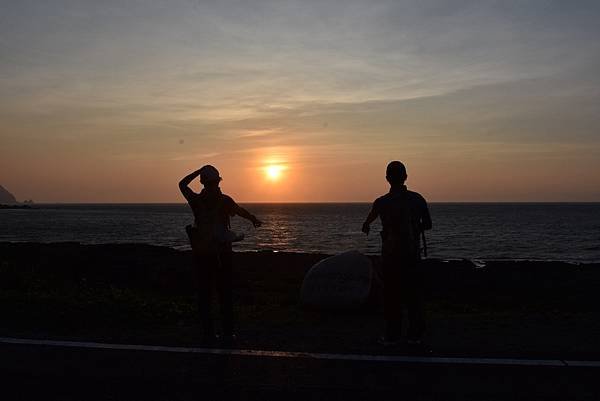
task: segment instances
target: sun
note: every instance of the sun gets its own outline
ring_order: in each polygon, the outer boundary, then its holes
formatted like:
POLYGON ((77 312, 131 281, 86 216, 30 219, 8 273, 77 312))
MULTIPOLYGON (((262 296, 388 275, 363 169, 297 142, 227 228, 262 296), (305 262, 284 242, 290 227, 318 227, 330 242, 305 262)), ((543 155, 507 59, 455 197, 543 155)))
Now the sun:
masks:
POLYGON ((281 165, 269 165, 265 167, 265 170, 266 178, 272 181, 277 181, 281 178, 282 174, 282 173, 285 169, 285 166, 281 165))

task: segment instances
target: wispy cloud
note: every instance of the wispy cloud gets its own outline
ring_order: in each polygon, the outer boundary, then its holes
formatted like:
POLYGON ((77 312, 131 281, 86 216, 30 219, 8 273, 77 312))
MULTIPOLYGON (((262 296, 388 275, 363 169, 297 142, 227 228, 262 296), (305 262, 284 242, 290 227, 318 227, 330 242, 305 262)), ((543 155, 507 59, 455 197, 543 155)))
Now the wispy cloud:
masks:
MULTIPOLYGON (((600 88, 600 3, 592 1, 428 1, 287 1, 219 2, 189 1, 105 2, 61 0, 49 3, 20 0, 4 7, 0 20, 0 108, 3 170, 12 170, 55 157, 65 164, 63 172, 76 171, 84 160, 95 160, 116 177, 118 169, 132 168, 132 161, 165 163, 162 171, 190 166, 206 158, 252 170, 270 155, 287 156, 293 174, 301 166, 319 168, 353 165, 370 166, 360 171, 370 172, 389 158, 404 157, 432 177, 447 171, 473 168, 477 163, 514 172, 526 165, 530 171, 538 171, 531 163, 562 165, 574 175, 600 167, 591 155, 598 155, 600 88)), ((28 182, 30 173, 24 172, 9 184, 21 193, 20 183, 28 182)), ((595 176, 580 184, 582 194, 599 179, 595 176)), ((342 166, 336 171, 351 183, 342 166)))

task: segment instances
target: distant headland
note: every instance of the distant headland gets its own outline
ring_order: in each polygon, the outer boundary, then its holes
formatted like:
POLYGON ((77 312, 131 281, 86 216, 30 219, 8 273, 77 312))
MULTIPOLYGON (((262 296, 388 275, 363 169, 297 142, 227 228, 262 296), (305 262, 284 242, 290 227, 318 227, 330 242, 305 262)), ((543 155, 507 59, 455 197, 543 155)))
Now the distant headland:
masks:
POLYGON ((6 189, 0 184, 0 209, 15 208, 31 208, 31 204, 33 204, 33 200, 27 200, 22 203, 18 202, 15 196, 6 189))

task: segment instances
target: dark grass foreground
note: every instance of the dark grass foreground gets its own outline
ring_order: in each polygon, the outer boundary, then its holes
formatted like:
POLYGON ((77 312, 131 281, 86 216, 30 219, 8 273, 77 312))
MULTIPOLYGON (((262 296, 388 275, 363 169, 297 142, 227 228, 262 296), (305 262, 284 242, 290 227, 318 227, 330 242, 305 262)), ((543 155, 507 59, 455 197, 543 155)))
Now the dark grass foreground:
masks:
MULTIPOLYGON (((33 338, 72 339, 124 343, 174 345, 198 345, 200 329, 196 317, 196 305, 193 289, 191 253, 147 245, 82 245, 75 243, 38 244, 28 243, 0 243, 0 312, 2 320, 0 335, 33 338)), ((494 262, 479 270, 469 262, 429 260, 422 265, 428 276, 426 293, 429 328, 427 341, 436 355, 589 359, 600 359, 600 265, 574 265, 551 262, 494 262)), ((239 324, 239 347, 301 351, 361 353, 406 353, 406 349, 384 349, 375 343, 382 330, 382 308, 376 305, 356 311, 327 311, 305 310, 299 303, 300 286, 307 270, 325 255, 260 252, 235 254, 235 294, 239 324)))
MULTIPOLYGON (((442 365, 252 357, 85 349, 1 344, 0 349, 0 397, 4 400, 283 400, 515 400, 598 400, 597 368, 442 365)), ((199 332, 193 290, 191 254, 166 248, 141 245, 18 244, 0 243, 0 336, 164 345, 198 345, 199 332)), ((600 359, 600 314, 599 309, 600 265, 577 266, 559 263, 517 262, 490 263, 485 269, 476 269, 468 262, 445 262, 430 260, 423 265, 428 277, 426 293, 430 327, 427 339, 436 356, 534 357, 548 359, 600 359)), ((407 354, 414 351, 407 349, 383 349, 374 342, 382 329, 381 306, 373 305, 358 311, 326 311, 306 310, 299 305, 299 291, 305 272, 325 255, 266 253, 236 253, 235 264, 240 341, 235 347, 279 350, 382 354, 387 353, 407 354)))

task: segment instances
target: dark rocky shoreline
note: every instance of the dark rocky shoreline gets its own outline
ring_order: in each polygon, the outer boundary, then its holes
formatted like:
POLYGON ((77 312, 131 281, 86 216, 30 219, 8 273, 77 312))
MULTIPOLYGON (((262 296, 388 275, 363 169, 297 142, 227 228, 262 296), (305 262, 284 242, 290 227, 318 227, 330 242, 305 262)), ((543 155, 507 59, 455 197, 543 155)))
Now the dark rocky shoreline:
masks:
POLYGON ((32 209, 33 207, 27 204, 0 204, 0 210, 3 209, 32 209))
MULTIPOLYGON (((191 252, 139 244, 82 245, 77 243, 0 243, 0 310, 3 322, 0 335, 160 344, 197 345, 199 329, 195 316, 191 252)), ((600 286, 600 264, 575 265, 559 262, 538 262, 494 261, 479 269, 469 261, 427 260, 422 265, 427 277, 426 295, 430 329, 427 339, 436 355, 525 356, 589 359, 600 358, 600 310, 597 290, 600 286)), ((299 291, 304 275, 312 265, 328 255, 266 252, 235 253, 235 295, 239 320, 240 346, 244 347, 301 351, 382 353, 406 353, 405 349, 383 349, 374 342, 382 328, 381 308, 376 301, 361 310, 333 311, 306 310, 299 303, 299 291)))

